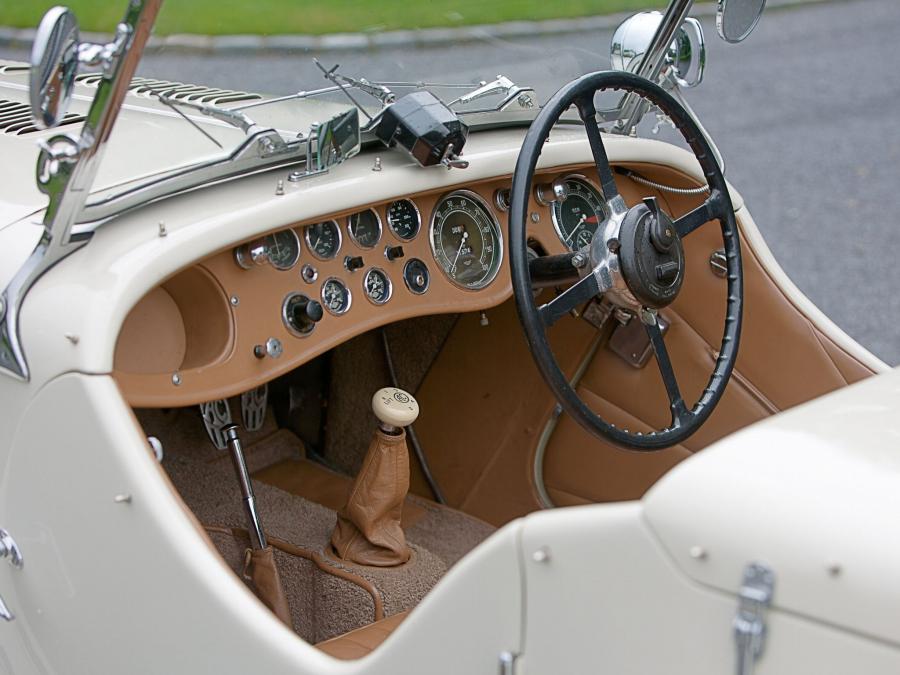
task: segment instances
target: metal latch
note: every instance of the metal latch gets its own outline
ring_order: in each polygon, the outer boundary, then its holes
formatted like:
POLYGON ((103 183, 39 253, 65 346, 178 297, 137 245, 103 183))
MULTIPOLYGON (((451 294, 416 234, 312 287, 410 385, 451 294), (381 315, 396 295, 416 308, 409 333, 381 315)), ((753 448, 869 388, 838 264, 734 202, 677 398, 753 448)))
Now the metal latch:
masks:
POLYGON ((765 620, 765 612, 770 607, 774 590, 775 576, 771 569, 759 563, 750 563, 744 570, 743 580, 739 595, 739 606, 733 624, 736 647, 736 675, 751 675, 756 662, 761 656, 764 650, 767 630, 765 620))
MULTIPOLYGON (((0 529, 0 558, 7 558, 14 567, 19 568, 23 568, 23 558, 19 549, 15 541, 7 531, 0 529)), ((0 618, 10 622, 15 618, 1 597, 0 598, 0 618)))

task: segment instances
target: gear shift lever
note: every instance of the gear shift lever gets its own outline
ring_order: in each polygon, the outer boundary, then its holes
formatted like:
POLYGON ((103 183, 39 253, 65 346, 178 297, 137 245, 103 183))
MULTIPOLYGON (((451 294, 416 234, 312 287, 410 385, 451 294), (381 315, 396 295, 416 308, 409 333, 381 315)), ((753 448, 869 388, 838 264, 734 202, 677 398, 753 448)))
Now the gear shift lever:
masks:
POLYGON ((337 524, 332 534, 331 544, 338 557, 358 564, 385 567, 403 564, 409 560, 410 554, 400 522, 402 507, 409 488, 409 461, 404 428, 415 421, 419 412, 418 404, 412 396, 399 388, 387 387, 376 392, 372 400, 373 411, 380 421, 359 473, 354 481, 346 504, 338 514, 337 524))

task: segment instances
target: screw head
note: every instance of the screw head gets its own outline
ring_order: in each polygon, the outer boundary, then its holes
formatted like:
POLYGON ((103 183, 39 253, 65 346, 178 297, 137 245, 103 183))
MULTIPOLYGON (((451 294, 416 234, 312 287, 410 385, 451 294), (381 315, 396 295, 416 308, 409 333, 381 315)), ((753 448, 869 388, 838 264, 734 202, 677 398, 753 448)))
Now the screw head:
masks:
POLYGON ((180 386, 182 382, 182 379, 179 373, 175 372, 172 376, 171 380, 174 386, 180 386))
POLYGON ((239 304, 239 297, 236 295, 232 295, 230 298, 230 304, 236 308, 239 304))

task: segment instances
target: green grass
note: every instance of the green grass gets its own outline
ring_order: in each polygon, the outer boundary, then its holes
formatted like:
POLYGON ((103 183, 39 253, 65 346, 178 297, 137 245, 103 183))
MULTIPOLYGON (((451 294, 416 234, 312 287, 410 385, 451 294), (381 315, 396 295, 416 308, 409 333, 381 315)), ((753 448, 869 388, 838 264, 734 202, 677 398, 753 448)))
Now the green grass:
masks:
MULTIPOLYGON (((313 2, 298 0, 169 0, 164 3, 156 24, 156 34, 188 33, 222 35, 227 34, 323 34, 341 32, 357 32, 467 25, 509 21, 578 17, 665 6, 664 0, 481 0, 332 0, 313 2)), ((0 0, 0 25, 19 27, 36 27, 45 11, 56 4, 65 4, 75 12, 83 31, 111 32, 124 13, 125 0, 0 0)))

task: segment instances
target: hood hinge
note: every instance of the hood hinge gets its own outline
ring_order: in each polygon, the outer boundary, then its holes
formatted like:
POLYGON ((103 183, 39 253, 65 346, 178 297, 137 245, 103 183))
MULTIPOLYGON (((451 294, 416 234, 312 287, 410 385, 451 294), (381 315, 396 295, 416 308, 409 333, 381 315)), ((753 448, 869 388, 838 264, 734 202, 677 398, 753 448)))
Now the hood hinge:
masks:
POLYGON ((765 612, 770 607, 773 595, 775 579, 774 572, 766 566, 759 563, 752 563, 745 566, 742 585, 739 594, 739 607, 733 622, 734 635, 736 647, 736 675, 751 675, 755 664, 764 652, 767 628, 765 621, 765 612))

